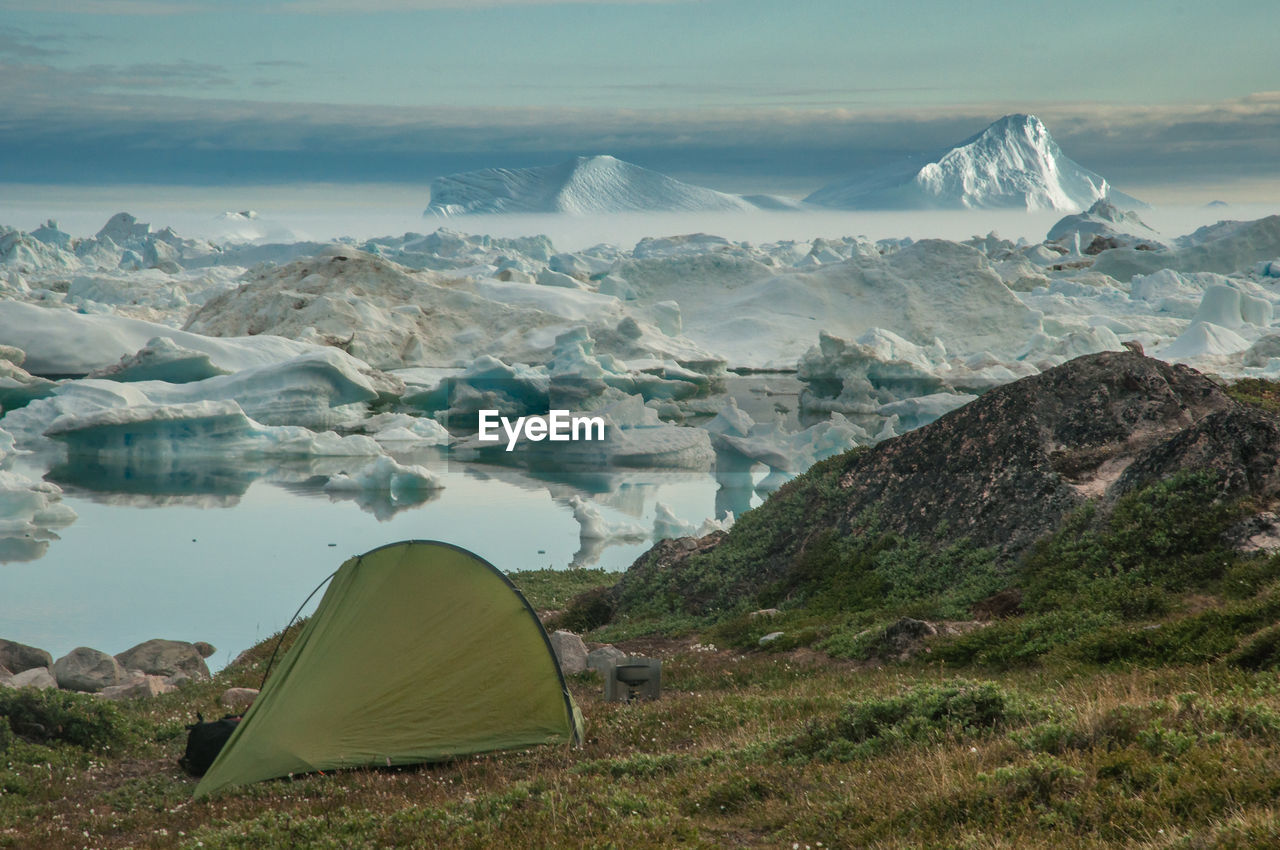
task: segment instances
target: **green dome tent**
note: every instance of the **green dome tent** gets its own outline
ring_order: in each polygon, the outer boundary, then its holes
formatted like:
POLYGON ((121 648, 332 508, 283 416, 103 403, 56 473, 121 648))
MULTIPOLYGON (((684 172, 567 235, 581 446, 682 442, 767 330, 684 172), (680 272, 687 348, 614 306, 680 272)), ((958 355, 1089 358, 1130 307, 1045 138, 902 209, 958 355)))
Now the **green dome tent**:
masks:
POLYGON ((443 760, 463 755, 556 742, 580 743, 583 719, 569 693, 546 634, 530 604, 501 572, 478 556, 450 544, 428 541, 408 541, 387 545, 348 560, 338 569, 316 610, 194 792, 197 799, 226 788, 293 774, 369 765, 390 766, 443 760))

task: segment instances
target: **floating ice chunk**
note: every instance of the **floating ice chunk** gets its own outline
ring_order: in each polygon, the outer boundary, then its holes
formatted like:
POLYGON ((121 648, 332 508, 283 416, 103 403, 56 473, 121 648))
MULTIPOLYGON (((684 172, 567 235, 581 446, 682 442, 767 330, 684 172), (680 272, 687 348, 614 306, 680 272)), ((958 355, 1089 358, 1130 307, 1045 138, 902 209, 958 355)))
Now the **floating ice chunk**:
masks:
POLYGON ((175 384, 199 381, 215 376, 228 374, 228 370, 222 369, 214 365, 208 353, 184 348, 169 337, 156 337, 135 353, 122 357, 118 364, 90 372, 90 377, 126 382, 157 380, 175 384))
POLYGON ((361 427, 375 440, 382 445, 390 444, 398 448, 437 446, 446 446, 450 441, 450 435, 443 425, 433 419, 405 414, 378 414, 364 421, 361 427))
POLYGON ((730 397, 728 403, 718 412, 714 418, 701 426, 705 430, 714 435, 725 435, 743 437, 749 436, 752 429, 756 424, 749 414, 739 408, 735 399, 730 397))
POLYGON ((1062 218, 1048 232, 1046 240, 1070 247, 1075 254, 1096 254, 1111 248, 1144 245, 1149 249, 1167 247, 1165 240, 1133 211, 1122 211, 1105 199, 1098 199, 1087 211, 1062 218))
POLYGON ((945 357, 945 349, 939 340, 929 347, 918 346, 888 331, 879 328, 870 330, 856 341, 844 340, 824 332, 819 335, 819 345, 806 353, 799 363, 798 378, 805 383, 800 399, 802 408, 850 413, 872 413, 883 403, 901 398, 948 391, 952 388, 945 377, 951 368, 945 357))
POLYGON ((1045 334, 1039 334, 1032 338, 1025 352, 1019 356, 1019 360, 1034 364, 1039 370, 1058 365, 1076 357, 1104 351, 1120 351, 1124 349, 1120 339, 1112 329, 1104 325, 1098 325, 1084 330, 1070 332, 1060 338, 1045 334))
POLYGON ((141 462, 170 462, 174 459, 235 455, 242 456, 370 456, 382 454, 376 441, 364 436, 341 436, 332 432, 317 433, 298 426, 264 426, 249 419, 234 401, 202 401, 169 405, 146 404, 101 410, 84 415, 67 414, 58 418, 45 430, 44 435, 64 443, 73 456, 103 456, 136 458, 141 462))
POLYGON ((1229 285, 1215 284, 1206 289, 1200 304, 1193 318, 1194 322, 1209 323, 1227 328, 1238 329, 1245 325, 1269 326, 1273 318, 1273 304, 1262 298, 1248 295, 1229 285))
POLYGON ((637 299, 638 295, 634 287, 623 278, 613 274, 609 274, 599 280, 596 293, 603 296, 612 296, 624 301, 637 299))
POLYGON ((357 361, 334 349, 322 348, 283 362, 210 378, 199 382, 177 385, 156 381, 142 382, 137 385, 156 403, 183 403, 202 400, 235 400, 250 418, 265 425, 300 425, 310 428, 327 428, 351 423, 367 415, 362 404, 379 398, 379 389, 369 377, 355 365, 357 361))
POLYGON ((1167 250, 1145 251, 1124 248, 1100 254, 1094 264, 1094 268, 1121 280, 1167 268, 1182 272, 1212 272, 1228 274, 1249 268, 1258 262, 1275 258, 1280 251, 1280 215, 1274 215, 1253 221, 1225 221, 1199 229, 1193 233, 1175 240, 1175 247, 1167 250))
POLYGON ((23 273, 32 273, 48 271, 71 271, 81 268, 81 260, 65 247, 54 242, 47 242, 30 234, 8 227, 0 226, 0 266, 23 273))
POLYGON ((72 237, 67 233, 61 230, 57 221, 49 218, 45 223, 30 233, 33 238, 43 243, 65 249, 70 249, 72 245, 72 237))
POLYGON ((547 286, 564 288, 569 289, 582 289, 583 285, 580 281, 569 275, 547 268, 538 273, 536 279, 536 283, 541 286, 547 286))
POLYGON ((325 491, 384 491, 390 494, 393 500, 421 492, 442 489, 444 485, 437 476, 424 467, 416 465, 403 465, 384 455, 353 473, 339 473, 332 476, 325 485, 325 491))
POLYGON ((83 315, 64 308, 44 307, 13 301, 0 301, 0 339, 27 352, 25 367, 31 374, 47 376, 84 375, 94 370, 115 365, 123 357, 133 355, 157 337, 168 337, 181 347, 208 354, 218 368, 231 371, 272 363, 315 350, 316 346, 266 335, 241 338, 214 338, 172 329, 162 325, 125 317, 83 315))
POLYGON ((435 475, 425 468, 417 465, 402 465, 386 455, 352 473, 339 473, 332 475, 324 486, 325 492, 333 499, 349 499, 355 501, 361 508, 373 514, 380 521, 386 521, 400 511, 419 506, 438 496, 438 492, 446 486, 435 475))
POLYGON ((1167 360, 1177 362, 1201 357, 1229 355, 1244 351, 1250 347, 1250 342, 1230 329, 1206 322, 1195 322, 1182 334, 1169 344, 1157 350, 1155 356, 1167 360))
POLYGON ((24 352, 11 346, 0 345, 0 412, 12 410, 22 407, 33 400, 46 397, 52 394, 56 386, 55 382, 43 378, 30 375, 22 366, 25 356, 24 352))

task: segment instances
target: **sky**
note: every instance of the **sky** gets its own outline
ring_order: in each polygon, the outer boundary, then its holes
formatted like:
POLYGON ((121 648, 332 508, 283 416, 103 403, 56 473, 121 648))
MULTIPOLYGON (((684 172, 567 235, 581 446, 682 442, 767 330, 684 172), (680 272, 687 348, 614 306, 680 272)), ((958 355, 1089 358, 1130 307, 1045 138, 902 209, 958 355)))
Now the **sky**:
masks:
POLYGON ((205 184, 340 181, 420 182, 461 169, 548 164, 576 154, 607 153, 722 189, 806 194, 827 182, 901 158, 941 151, 1010 111, 1039 114, 1067 154, 1122 189, 1228 195, 1246 201, 1273 201, 1280 183, 1280 75, 1273 50, 1280 8, 1273 0, 1233 0, 1212 6, 1172 0, 974 2, 970 0, 902 0, 892 3, 851 0, 622 0, 608 3, 531 0, 208 0, 0 0, 0 184, 205 184))

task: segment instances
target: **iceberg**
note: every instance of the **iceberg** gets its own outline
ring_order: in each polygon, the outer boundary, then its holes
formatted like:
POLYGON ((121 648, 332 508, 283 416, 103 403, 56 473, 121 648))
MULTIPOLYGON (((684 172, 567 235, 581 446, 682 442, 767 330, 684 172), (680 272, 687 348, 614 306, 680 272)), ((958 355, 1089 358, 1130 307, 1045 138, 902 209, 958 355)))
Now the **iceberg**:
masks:
POLYGON ((837 182, 821 189, 806 198, 805 203, 847 209, 981 209, 1008 208, 1076 212, 1091 207, 1096 201, 1110 198, 1127 206, 1146 206, 1141 202, 1113 190, 1108 181, 1065 156, 1043 123, 1033 115, 1015 114, 1006 116, 921 167, 913 165, 837 182))
POLYGON ((144 404, 104 409, 83 415, 64 414, 53 421, 43 435, 65 445, 70 456, 126 458, 149 464, 173 464, 197 458, 234 455, 241 457, 379 456, 382 452, 377 442, 363 435, 341 436, 331 431, 317 432, 298 426, 264 426, 249 418, 235 401, 225 400, 162 405, 144 404))
POLYGON ((667 176, 606 155, 576 157, 556 165, 516 169, 492 168, 437 178, 431 185, 431 199, 424 215, 451 216, 484 213, 565 213, 577 215, 623 212, 752 210, 759 207, 744 198, 681 182, 667 176))

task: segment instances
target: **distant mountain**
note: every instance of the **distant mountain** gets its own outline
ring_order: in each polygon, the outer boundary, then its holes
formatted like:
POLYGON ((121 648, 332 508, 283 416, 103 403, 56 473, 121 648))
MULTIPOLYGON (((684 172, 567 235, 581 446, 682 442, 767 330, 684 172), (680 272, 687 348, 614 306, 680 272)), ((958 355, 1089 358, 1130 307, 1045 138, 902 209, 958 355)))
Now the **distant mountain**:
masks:
POLYGON ((576 157, 557 165, 516 169, 492 168, 440 177, 431 184, 431 202, 424 214, 444 216, 495 213, 553 213, 586 214, 661 211, 738 211, 795 207, 796 202, 770 196, 741 197, 690 184, 606 155, 576 157))
POLYGON ((1097 200, 1106 199, 1123 207, 1146 207, 1144 203, 1113 189, 1107 180, 1065 156, 1041 121, 1033 115, 1016 114, 1003 117, 978 134, 956 146, 921 167, 912 165, 838 182, 822 188, 805 199, 809 204, 846 209, 996 209, 1057 210, 1074 213, 1090 208, 1097 200))

